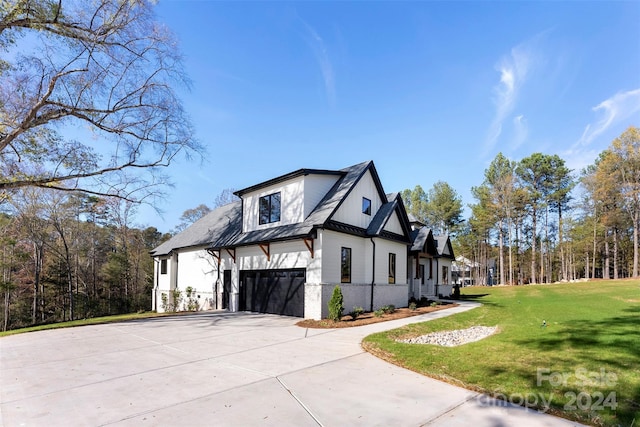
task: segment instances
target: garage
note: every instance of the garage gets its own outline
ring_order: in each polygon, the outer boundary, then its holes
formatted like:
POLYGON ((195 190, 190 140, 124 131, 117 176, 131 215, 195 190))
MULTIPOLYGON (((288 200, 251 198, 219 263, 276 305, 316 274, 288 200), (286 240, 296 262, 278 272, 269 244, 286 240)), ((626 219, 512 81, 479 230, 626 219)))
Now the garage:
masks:
POLYGON ((304 317, 304 286, 306 278, 306 269, 292 269, 290 270, 246 270, 240 271, 240 284, 239 307, 240 311, 247 311, 276 314, 300 317, 304 317))

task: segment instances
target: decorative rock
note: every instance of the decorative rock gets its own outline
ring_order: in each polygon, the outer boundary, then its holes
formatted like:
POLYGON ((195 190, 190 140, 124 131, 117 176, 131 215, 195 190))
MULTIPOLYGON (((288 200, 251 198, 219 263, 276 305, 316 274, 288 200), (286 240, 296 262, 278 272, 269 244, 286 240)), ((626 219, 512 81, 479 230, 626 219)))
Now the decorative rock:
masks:
POLYGON ((468 343, 478 341, 491 335, 497 331, 497 326, 492 327, 480 326, 474 326, 469 328, 457 330, 436 332, 421 336, 397 341, 399 342, 413 344, 431 344, 450 347, 457 346, 468 343))

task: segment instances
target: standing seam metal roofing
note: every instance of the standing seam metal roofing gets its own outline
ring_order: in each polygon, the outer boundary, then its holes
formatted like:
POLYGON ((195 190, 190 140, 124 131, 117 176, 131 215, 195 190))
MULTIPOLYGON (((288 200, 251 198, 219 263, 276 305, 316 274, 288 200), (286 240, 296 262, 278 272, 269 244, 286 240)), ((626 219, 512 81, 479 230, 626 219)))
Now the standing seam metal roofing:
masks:
POLYGON ((230 204, 223 206, 212 211, 179 233, 157 247, 150 252, 152 256, 160 256, 167 255, 174 249, 193 247, 204 247, 208 246, 213 242, 227 242, 231 241, 241 232, 242 224, 242 201, 235 201, 230 204))

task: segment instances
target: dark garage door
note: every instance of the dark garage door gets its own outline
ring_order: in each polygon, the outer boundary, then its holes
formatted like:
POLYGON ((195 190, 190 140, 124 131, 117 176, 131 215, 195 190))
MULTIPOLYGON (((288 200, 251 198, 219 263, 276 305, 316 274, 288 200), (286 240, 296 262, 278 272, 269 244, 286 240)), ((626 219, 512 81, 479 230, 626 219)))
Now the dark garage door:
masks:
POLYGON ((300 317, 304 317, 304 293, 305 269, 295 269, 293 270, 253 270, 240 272, 240 293, 239 310, 286 315, 300 317))

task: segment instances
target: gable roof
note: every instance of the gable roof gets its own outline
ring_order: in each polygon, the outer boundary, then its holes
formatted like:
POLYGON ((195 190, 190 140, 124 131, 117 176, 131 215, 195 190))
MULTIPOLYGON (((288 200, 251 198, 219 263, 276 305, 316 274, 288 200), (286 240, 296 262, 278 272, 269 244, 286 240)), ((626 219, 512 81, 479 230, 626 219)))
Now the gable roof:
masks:
POLYGON ((366 232, 367 235, 376 236, 382 235, 384 227, 393 213, 398 212, 401 224, 408 237, 410 228, 401 198, 397 193, 387 196, 384 192, 377 172, 372 161, 367 161, 336 171, 309 169, 301 169, 244 189, 233 193, 240 196, 249 192, 303 175, 314 174, 330 174, 340 176, 337 181, 303 222, 278 226, 242 233, 242 201, 237 201, 213 211, 150 252, 154 256, 168 255, 174 249, 202 246, 212 249, 218 249, 299 238, 312 235, 316 229, 326 227, 335 213, 368 170, 370 172, 383 203, 366 232))
POLYGON ((382 234, 387 223, 394 213, 398 213, 398 217, 405 236, 410 236, 410 226, 407 219, 406 212, 402 212, 404 208, 401 198, 398 193, 391 193, 386 196, 389 202, 383 204, 372 220, 367 230, 367 235, 372 236, 378 236, 382 234))
MULTIPOLYGON (((372 161, 368 161, 339 170, 343 175, 327 193, 310 214, 305 221, 317 226, 325 225, 330 218, 338 209, 356 185, 369 169, 372 171, 372 175, 377 187, 382 188, 376 171, 372 161)), ((387 201, 382 191, 383 201, 387 201)))
POLYGON ((433 257, 439 257, 440 255, 438 251, 437 237, 433 235, 433 233, 431 229, 427 227, 422 227, 411 231, 411 237, 412 245, 409 251, 415 253, 417 252, 429 254, 433 257))
MULTIPOLYGON (((218 249, 224 247, 239 246, 255 244, 281 240, 286 240, 299 237, 306 237, 312 234, 316 228, 321 228, 325 226, 347 196, 368 170, 374 170, 372 174, 378 181, 376 185, 380 185, 372 161, 366 161, 331 173, 341 176, 323 198, 303 222, 299 223, 279 226, 242 233, 233 241, 222 244, 212 244, 211 249, 218 249)), ((268 185, 286 180, 299 175, 311 169, 300 169, 300 170, 269 181, 263 184, 268 185)), ((246 191, 253 191, 261 186, 255 186, 246 191)))
POLYGON ((450 239, 448 235, 439 235, 434 237, 437 243, 436 247, 438 256, 443 257, 449 258, 453 260, 455 258, 453 250, 450 239), (449 254, 445 254, 444 251, 445 247, 447 247, 449 251, 449 254))

